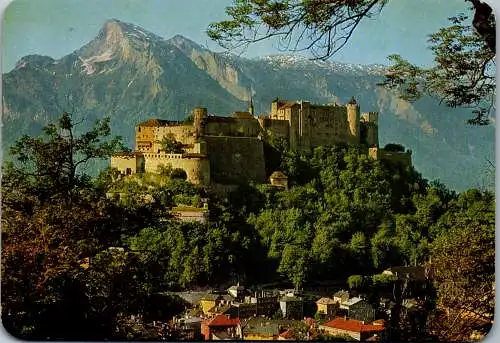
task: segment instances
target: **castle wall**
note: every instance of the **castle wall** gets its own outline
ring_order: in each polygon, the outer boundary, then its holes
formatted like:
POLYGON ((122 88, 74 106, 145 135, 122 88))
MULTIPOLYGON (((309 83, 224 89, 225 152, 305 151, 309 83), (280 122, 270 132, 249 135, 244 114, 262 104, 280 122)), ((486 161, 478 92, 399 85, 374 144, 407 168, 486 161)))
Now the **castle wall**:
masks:
POLYGON ((204 139, 207 143, 207 150, 210 162, 211 181, 214 183, 225 184, 237 183, 242 180, 250 180, 261 183, 265 182, 265 166, 263 142, 257 138, 247 137, 229 137, 205 136, 204 139))
POLYGON ((167 138, 171 136, 177 141, 181 142, 184 144, 190 145, 194 144, 196 139, 195 134, 195 127, 192 125, 181 125, 177 126, 170 126, 158 127, 154 137, 153 152, 158 152, 158 150, 161 150, 161 146, 159 143, 162 139, 167 138))
POLYGON ((289 138, 290 148, 295 149, 299 149, 299 139, 300 121, 299 110, 297 106, 292 108, 286 108, 284 111, 284 115, 285 119, 289 120, 290 125, 290 129, 289 138))
POLYGON ((145 163, 145 171, 148 172, 157 173, 160 165, 166 166, 170 165, 173 169, 178 168, 183 169, 187 175, 187 181, 191 182, 195 184, 208 185, 210 182, 210 165, 209 160, 205 157, 191 157, 180 154, 167 154, 163 152, 161 153, 144 153, 145 163))
POLYGON ((142 155, 138 155, 134 153, 124 153, 112 156, 111 155, 110 167, 118 169, 122 173, 127 175, 139 173, 144 170, 144 159, 142 155))
POLYGON ((271 133, 276 137, 283 137, 288 139, 290 126, 289 125, 289 121, 285 120, 275 120, 267 118, 262 118, 264 119, 259 119, 259 121, 262 127, 267 133, 271 133))
POLYGON ((243 137, 241 136, 250 137, 257 137, 261 132, 261 127, 257 119, 254 118, 250 119, 244 119, 228 117, 208 117, 205 126, 204 130, 204 134, 210 136, 228 136, 243 137))
POLYGON ((371 147, 378 147, 379 143, 378 134, 378 112, 366 112, 361 115, 361 122, 360 131, 363 132, 364 137, 361 137, 361 142, 371 147))
POLYGON ((300 141, 302 146, 307 149, 323 145, 332 145, 344 142, 348 142, 349 138, 348 132, 349 128, 347 120, 347 111, 345 106, 312 106, 305 102, 302 109, 302 136, 300 141))

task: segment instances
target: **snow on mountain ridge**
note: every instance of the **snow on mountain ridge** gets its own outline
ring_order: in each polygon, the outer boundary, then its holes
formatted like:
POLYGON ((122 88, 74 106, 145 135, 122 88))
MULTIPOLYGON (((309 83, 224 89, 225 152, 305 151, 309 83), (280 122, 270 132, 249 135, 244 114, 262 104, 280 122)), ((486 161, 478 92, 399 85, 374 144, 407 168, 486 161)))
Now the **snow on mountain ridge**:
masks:
POLYGON ((262 57, 256 59, 261 60, 269 64, 284 68, 301 67, 318 67, 332 71, 354 73, 384 74, 388 67, 380 64, 363 65, 348 63, 344 63, 332 61, 313 60, 303 56, 291 55, 269 55, 262 57))

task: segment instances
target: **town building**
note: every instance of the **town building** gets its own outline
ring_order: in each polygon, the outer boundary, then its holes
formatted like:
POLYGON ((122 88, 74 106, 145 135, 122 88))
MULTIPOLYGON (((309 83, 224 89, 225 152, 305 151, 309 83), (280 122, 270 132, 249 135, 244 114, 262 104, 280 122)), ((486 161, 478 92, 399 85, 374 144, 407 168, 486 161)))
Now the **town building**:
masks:
POLYGON ((222 296, 217 294, 207 293, 200 300, 200 305, 204 314, 206 314, 212 309, 221 303, 222 299, 222 296))
POLYGON ((265 341, 277 340, 280 333, 280 325, 275 321, 271 320, 267 320, 257 317, 255 317, 246 322, 242 329, 242 335, 244 340, 267 340, 265 341))
POLYGON ((365 300, 358 297, 354 297, 341 304, 348 310, 348 317, 351 319, 369 322, 375 320, 375 310, 372 305, 365 300))
POLYGON ((342 304, 348 301, 350 297, 350 293, 349 292, 344 290, 340 290, 333 295, 333 300, 338 303, 339 303, 341 309, 348 309, 342 304))
POLYGON ((273 315, 277 311, 279 307, 278 296, 274 293, 269 291, 261 290, 260 292, 256 292, 251 296, 245 296, 245 303, 255 304, 256 308, 256 316, 264 315, 269 316, 273 315))
POLYGON ((225 315, 218 315, 211 319, 204 320, 201 325, 201 332, 205 340, 237 340, 242 338, 241 328, 241 324, 239 318, 231 318, 225 315))
POLYGON ((234 285, 228 288, 227 291, 231 296, 237 299, 243 300, 246 295, 248 295, 248 292, 243 285, 240 285, 239 283, 236 285, 234 285))
POLYGON ((373 322, 369 324, 362 321, 344 318, 345 317, 338 317, 319 326, 319 329, 331 335, 347 335, 358 341, 365 341, 376 335, 379 337, 383 334, 384 330, 384 322, 381 320, 373 322))
POLYGON ((317 309, 317 313, 323 314, 324 315, 328 317, 334 317, 339 307, 339 303, 333 299, 327 297, 323 297, 316 301, 317 309))
POLYGON ((283 296, 279 301, 280 309, 284 318, 299 319, 303 317, 303 308, 304 306, 302 297, 292 296, 283 296))

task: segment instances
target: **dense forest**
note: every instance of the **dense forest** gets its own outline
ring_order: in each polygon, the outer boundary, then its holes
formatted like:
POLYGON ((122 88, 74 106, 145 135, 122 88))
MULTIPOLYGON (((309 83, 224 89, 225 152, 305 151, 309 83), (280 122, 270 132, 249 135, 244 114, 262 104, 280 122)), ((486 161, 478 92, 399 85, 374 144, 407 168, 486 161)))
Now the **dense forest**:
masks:
MULTIPOLYGON (((2 188, 2 320, 8 331, 18 337, 33 339, 113 339, 130 338, 130 329, 124 317, 140 313, 146 320, 165 320, 184 309, 184 305, 173 296, 159 296, 166 292, 209 286, 225 286, 238 281, 250 286, 275 281, 291 282, 297 289, 316 281, 341 280, 353 288, 372 288, 382 281, 379 273, 390 266, 427 265, 433 268, 433 283, 428 295, 430 300, 428 333, 437 332, 438 339, 450 339, 476 328, 474 321, 455 314, 468 310, 485 317, 493 313, 495 196, 490 192, 474 189, 458 194, 438 182, 429 182, 411 167, 371 159, 357 147, 345 146, 319 147, 308 153, 291 150, 278 140, 266 148, 269 168, 283 171, 289 178, 289 189, 281 189, 269 185, 241 184, 231 192, 219 193, 187 183, 178 171, 166 168, 160 174, 123 177, 116 170, 106 169, 96 179, 86 175, 84 165, 93 159, 106 157, 122 148, 119 139, 110 137, 109 123, 105 120, 97 122, 93 130, 78 136, 74 135, 74 124, 68 114, 64 114, 58 123, 47 126, 43 137, 23 137, 10 151, 18 160, 4 165, 2 188), (211 218, 207 224, 176 221, 168 212, 175 205, 198 205, 208 200, 211 218), (120 198, 110 196, 120 192, 120 198)), ((134 331, 132 338, 158 338, 145 329, 134 331)))

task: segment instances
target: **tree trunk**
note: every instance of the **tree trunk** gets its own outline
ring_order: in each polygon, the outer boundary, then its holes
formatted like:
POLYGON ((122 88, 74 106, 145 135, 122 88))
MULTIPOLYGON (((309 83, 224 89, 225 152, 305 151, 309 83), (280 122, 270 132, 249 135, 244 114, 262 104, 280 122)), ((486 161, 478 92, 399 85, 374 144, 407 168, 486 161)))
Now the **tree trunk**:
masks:
POLYGON ((472 4, 475 11, 473 21, 473 25, 477 32, 484 40, 488 47, 492 52, 496 54, 496 28, 494 15, 492 9, 488 4, 483 2, 479 0, 469 0, 472 4))

